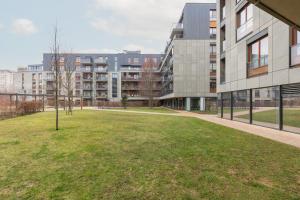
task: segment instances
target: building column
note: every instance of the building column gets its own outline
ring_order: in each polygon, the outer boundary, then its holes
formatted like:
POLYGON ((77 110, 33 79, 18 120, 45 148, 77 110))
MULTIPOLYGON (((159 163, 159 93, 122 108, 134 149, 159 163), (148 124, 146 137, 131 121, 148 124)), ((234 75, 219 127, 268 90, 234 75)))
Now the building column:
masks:
POLYGON ((187 97, 186 100, 185 110, 187 111, 191 111, 191 98, 189 97, 187 97))
POLYGON ((203 112, 206 110, 205 103, 205 97, 200 97, 200 102, 199 100, 200 105, 199 108, 200 106, 200 111, 203 112))

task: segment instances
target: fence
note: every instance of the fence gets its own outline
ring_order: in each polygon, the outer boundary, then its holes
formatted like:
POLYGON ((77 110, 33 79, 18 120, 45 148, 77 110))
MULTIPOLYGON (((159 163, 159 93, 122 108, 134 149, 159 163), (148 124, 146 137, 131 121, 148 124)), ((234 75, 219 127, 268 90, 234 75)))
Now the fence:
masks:
MULTIPOLYGON (((47 109, 56 107, 55 106, 55 99, 53 95, 49 95, 39 94, 41 95, 33 94, 18 94, 0 93, 0 120, 15 117, 17 116, 30 114, 44 111, 47 109)), ((68 104, 68 99, 66 96, 59 96, 58 100, 58 104, 59 108, 67 109, 66 108, 68 104)), ((72 97, 72 107, 77 106, 83 107, 82 98, 78 97, 72 97), (80 102, 76 104, 76 100, 80 102)))

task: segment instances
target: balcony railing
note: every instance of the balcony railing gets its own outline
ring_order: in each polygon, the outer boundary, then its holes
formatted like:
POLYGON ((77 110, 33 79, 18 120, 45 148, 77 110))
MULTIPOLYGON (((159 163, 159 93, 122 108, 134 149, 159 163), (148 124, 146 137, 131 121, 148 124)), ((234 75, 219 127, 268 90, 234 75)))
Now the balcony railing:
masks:
POLYGON ((179 35, 179 38, 181 38, 183 31, 183 23, 178 23, 173 27, 172 32, 170 37, 171 41, 174 37, 174 36, 179 35))
POLYGON ((81 60, 81 64, 92 64, 91 58, 84 58, 82 59, 81 60))
POLYGON ((98 65, 107 65, 107 60, 104 58, 96 58, 95 60, 94 58, 94 63, 98 65))
POLYGON ((122 76, 122 81, 140 81, 141 79, 141 77, 128 77, 122 76))
POLYGON ((91 72, 91 68, 81 68, 80 71, 83 72, 91 72))
POLYGON ((223 21, 226 17, 226 7, 225 5, 222 9, 221 18, 223 21))
POLYGON ((83 90, 93 90, 92 87, 93 86, 83 86, 83 90))
POLYGON ((226 41, 225 39, 222 43, 222 47, 221 52, 222 53, 226 51, 226 41))
POLYGON ((250 19, 245 23, 238 28, 237 31, 237 41, 241 40, 243 38, 253 31, 253 18, 250 19))
POLYGON ((94 71, 97 72, 107 72, 108 68, 95 68, 94 71))
POLYGON ((291 47, 291 64, 292 66, 299 65, 300 65, 300 44, 298 44, 296 45, 291 47))
POLYGON ((141 71, 141 67, 121 67, 121 71, 133 71, 133 72, 137 71, 137 72, 141 71))
POLYGON ((210 39, 216 39, 216 34, 214 33, 210 33, 210 39))
POLYGON ((108 81, 108 78, 106 77, 96 77, 96 81, 108 81))
POLYGON ((96 90, 107 90, 108 88, 108 86, 96 86, 96 90))
POLYGON ((106 94, 96 94, 96 98, 100 98, 104 99, 108 98, 108 95, 106 94))
POLYGON ((93 77, 83 77, 83 81, 93 81, 93 77))

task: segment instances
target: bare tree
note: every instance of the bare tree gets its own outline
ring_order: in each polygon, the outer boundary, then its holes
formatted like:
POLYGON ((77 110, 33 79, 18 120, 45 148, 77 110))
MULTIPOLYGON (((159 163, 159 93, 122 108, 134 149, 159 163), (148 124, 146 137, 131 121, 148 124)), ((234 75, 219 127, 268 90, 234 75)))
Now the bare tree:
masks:
POLYGON ((61 77, 60 70, 60 47, 58 39, 58 27, 59 26, 55 25, 54 30, 54 34, 53 43, 51 48, 52 62, 52 69, 54 72, 54 77, 55 87, 54 85, 55 93, 54 97, 55 99, 56 120, 56 130, 58 130, 58 119, 59 115, 58 110, 59 104, 58 100, 59 92, 59 87, 61 82, 60 77, 61 77))
POLYGON ((153 107, 153 103, 154 101, 156 84, 155 80, 156 76, 155 77, 155 72, 157 69, 157 65, 155 61, 154 63, 154 59, 150 58, 144 63, 144 64, 142 67, 142 72, 141 74, 142 78, 141 87, 142 95, 147 98, 148 98, 148 105, 151 109, 153 107))
POLYGON ((73 100, 74 82, 74 74, 76 69, 75 65, 74 60, 71 59, 70 54, 63 54, 64 60, 64 75, 62 81, 62 85, 66 92, 67 96, 67 106, 66 113, 67 115, 71 114, 72 116, 73 100))

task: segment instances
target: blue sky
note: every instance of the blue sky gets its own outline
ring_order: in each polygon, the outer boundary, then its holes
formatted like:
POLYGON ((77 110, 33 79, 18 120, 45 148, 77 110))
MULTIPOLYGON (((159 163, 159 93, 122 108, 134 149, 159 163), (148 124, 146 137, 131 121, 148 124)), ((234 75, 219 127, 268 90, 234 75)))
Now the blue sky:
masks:
MULTIPOLYGON (((83 53, 96 53, 119 52, 123 50, 141 50, 145 53, 158 53, 162 52, 168 38, 173 23, 177 22, 185 2, 187 2, 183 0, 82 0, 9 0, 1 3, 0 12, 0 69, 14 69, 31 64, 37 64, 42 62, 42 54, 49 51, 51 44, 53 33, 53 27, 57 21, 59 28, 59 37, 62 50, 83 53)), ((214 2, 214 0, 196 0, 192 2, 214 2)))

